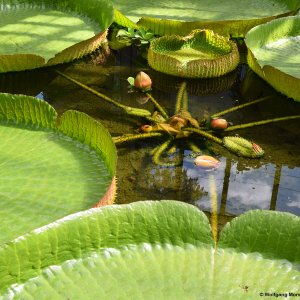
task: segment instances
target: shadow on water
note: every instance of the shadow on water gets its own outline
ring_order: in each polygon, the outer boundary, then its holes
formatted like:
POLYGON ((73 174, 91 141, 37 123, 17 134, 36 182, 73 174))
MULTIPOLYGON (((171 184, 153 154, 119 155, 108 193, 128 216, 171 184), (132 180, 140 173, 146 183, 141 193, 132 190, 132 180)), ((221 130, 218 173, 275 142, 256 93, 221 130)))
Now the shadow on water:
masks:
MULTIPOLYGON (((218 158, 221 162, 220 167, 213 172, 217 189, 220 223, 225 223, 233 217, 251 209, 265 209, 285 211, 300 215, 300 132, 299 119, 298 119, 240 130, 233 133, 254 141, 264 148, 266 155, 261 159, 250 159, 240 158, 217 146, 211 145, 209 154, 218 158)), ((119 157, 117 169, 118 183, 118 194, 117 203, 127 203, 140 200, 173 199, 190 203, 209 213, 211 209, 209 195, 209 173, 198 169, 194 164, 190 151, 183 146, 172 155, 183 159, 182 165, 175 167, 165 167, 154 165, 149 152, 162 141, 158 139, 123 144, 118 150, 119 157)), ((192 115, 199 119, 230 107, 268 95, 273 95, 271 99, 224 116, 235 125, 277 117, 300 114, 300 104, 279 94, 244 65, 240 65, 237 71, 220 78, 201 80, 189 80, 187 86, 189 94, 189 109, 192 115)), ((128 48, 124 51, 111 54, 98 53, 88 59, 61 67, 65 73, 124 104, 154 111, 153 105, 138 93, 128 93, 127 77, 134 76, 138 71, 143 70, 150 74, 153 80, 152 94, 171 115, 174 111, 177 90, 182 79, 164 75, 149 69, 145 60, 137 55, 137 49, 128 48)), ((0 75, 1 91, 28 93, 35 96, 42 95, 61 115, 65 110, 72 109, 82 111, 101 121, 109 130, 113 136, 133 132, 143 124, 143 120, 127 116, 121 111, 54 73, 52 69, 44 69, 25 73, 0 75), (37 78, 41 76, 41 72, 46 79, 43 83, 38 83, 37 78), (23 82, 18 82, 17 76, 23 76, 23 82), (24 85, 33 88, 25 90, 24 85)))

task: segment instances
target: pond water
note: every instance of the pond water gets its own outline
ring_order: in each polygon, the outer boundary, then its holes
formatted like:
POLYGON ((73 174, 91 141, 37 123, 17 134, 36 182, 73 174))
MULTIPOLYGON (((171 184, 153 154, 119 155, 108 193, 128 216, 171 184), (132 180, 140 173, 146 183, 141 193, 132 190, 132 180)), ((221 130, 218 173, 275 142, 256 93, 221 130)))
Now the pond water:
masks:
MULTIPOLYGON (((240 158, 217 146, 211 145, 210 151, 203 149, 204 153, 212 155, 221 161, 220 167, 212 172, 203 171, 194 165, 190 150, 183 145, 171 156, 182 160, 182 165, 175 167, 164 167, 153 164, 150 151, 163 141, 156 139, 128 143, 118 147, 118 164, 117 168, 118 186, 117 203, 126 203, 143 200, 173 199, 190 203, 209 213, 211 209, 210 199, 209 178, 213 175, 217 193, 219 220, 221 224, 250 209, 265 209, 285 211, 300 215, 300 120, 296 119, 241 130, 230 133, 239 135, 257 143, 265 150, 265 156, 260 159, 250 159, 240 158)), ((189 94, 189 110, 194 117, 201 119, 206 116, 242 103, 272 94, 270 99, 255 105, 250 106, 224 116, 229 121, 238 124, 278 117, 300 114, 300 104, 277 93, 243 64, 236 71, 221 78, 201 80, 188 80, 187 87, 189 94)), ((135 76, 138 71, 142 70, 148 73, 153 81, 152 94, 170 114, 174 113, 174 109, 178 87, 182 79, 164 75, 149 69, 146 60, 142 58, 134 48, 128 48, 119 52, 110 53, 108 49, 100 51, 89 57, 71 64, 55 67, 70 76, 124 104, 154 111, 153 104, 140 93, 128 93, 128 84, 126 80, 129 76, 135 76)), ((49 102, 61 114, 69 108, 85 112, 103 123, 114 136, 134 132, 145 122, 141 119, 126 116, 123 112, 56 74, 52 68, 33 71, 4 74, 0 75, 0 92, 21 93, 40 97, 49 102)))

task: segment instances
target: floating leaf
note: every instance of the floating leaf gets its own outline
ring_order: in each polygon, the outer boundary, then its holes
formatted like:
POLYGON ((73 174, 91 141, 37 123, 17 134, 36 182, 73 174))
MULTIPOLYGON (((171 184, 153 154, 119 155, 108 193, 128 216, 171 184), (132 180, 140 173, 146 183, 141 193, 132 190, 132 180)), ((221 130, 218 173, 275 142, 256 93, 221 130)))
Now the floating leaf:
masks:
POLYGON ((220 246, 215 249, 210 226, 207 217, 194 206, 175 201, 144 201, 126 205, 116 205, 80 212, 32 232, 0 248, 0 297, 7 299, 69 299, 127 299, 129 294, 132 299, 224 299, 255 299, 262 293, 269 291, 286 291, 298 294, 300 275, 297 265, 300 261, 300 218, 287 213, 257 211, 253 211, 235 219, 232 223, 225 226, 220 242, 220 246))
POLYGON ((127 27, 132 27, 121 21, 125 18, 128 19, 142 27, 149 29, 156 34, 163 35, 179 34, 183 36, 195 29, 210 29, 220 34, 227 36, 243 36, 253 27, 284 15, 295 14, 300 5, 299 0, 283 0, 279 1, 273 0, 241 0, 237 1, 233 0, 189 0, 185 1, 181 0, 175 0, 171 1, 163 0, 152 0, 149 6, 149 2, 134 0, 113 0, 114 7, 118 9, 117 19, 115 15, 115 21, 121 25, 127 27), (126 15, 121 18, 121 14, 126 15))
POLYGON ((246 44, 249 49, 248 56, 248 64, 256 73, 270 84, 278 91, 296 100, 300 101, 300 16, 295 16, 272 21, 266 24, 253 28, 246 36, 246 44))
POLYGON ((90 208, 98 202, 105 193, 109 186, 115 173, 116 161, 116 150, 108 131, 100 124, 90 117, 80 112, 68 111, 61 117, 59 127, 57 127, 57 113, 51 106, 44 101, 29 96, 5 94, 1 93, 0 98, 0 133, 1 137, 0 154, 1 175, 0 188, 0 213, 1 223, 0 244, 8 241, 38 227, 45 225, 71 213, 90 208))
POLYGON ((111 23, 113 18, 113 9, 111 3, 105 0, 87 0, 61 1, 55 0, 51 2, 42 2, 37 0, 25 1, 18 0, 13 2, 5 0, 0 7, 1 18, 0 23, 0 72, 17 71, 36 68, 47 65, 51 65, 68 62, 81 57, 97 49, 106 37, 106 30, 111 23))
POLYGON ((236 44, 226 38, 219 35, 215 34, 210 30, 194 30, 187 36, 183 38, 179 36, 175 35, 161 37, 151 42, 148 52, 148 63, 155 70, 168 74, 181 77, 196 78, 202 78, 217 77, 233 71, 237 66, 239 62, 239 54, 236 44))

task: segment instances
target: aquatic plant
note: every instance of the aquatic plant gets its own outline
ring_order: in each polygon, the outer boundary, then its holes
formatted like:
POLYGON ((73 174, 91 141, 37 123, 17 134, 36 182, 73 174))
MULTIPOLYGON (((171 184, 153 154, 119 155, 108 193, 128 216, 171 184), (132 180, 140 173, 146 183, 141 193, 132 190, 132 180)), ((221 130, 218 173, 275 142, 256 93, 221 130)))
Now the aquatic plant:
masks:
POLYGON ((82 57, 96 50, 106 39, 107 29, 113 21, 113 8, 109 0, 77 0, 71 1, 67 0, 62 2, 58 0, 46 1, 33 0, 27 1, 15 0, 17 1, 4 0, 1 4, 0 11, 1 15, 0 38, 0 72, 18 71, 69 62, 82 57))
POLYGON ((131 44, 134 43, 138 46, 144 44, 149 44, 154 38, 154 34, 150 31, 146 31, 145 29, 141 28, 137 29, 133 28, 128 28, 126 29, 121 29, 117 31, 116 37, 119 38, 120 42, 122 42, 122 40, 125 40, 126 42, 131 44))
POLYGON ((295 14, 300 7, 300 0, 279 0, 281 1, 267 0, 243 0, 237 1, 229 0, 225 1, 219 0, 195 0, 191 1, 175 0, 171 1, 161 0, 151 0, 151 7, 147 1, 142 2, 137 0, 128 0, 125 2, 122 0, 113 0, 115 11, 114 21, 125 27, 133 27, 132 23, 150 30, 154 33, 161 36, 165 35, 178 34, 184 36, 195 29, 210 29, 217 33, 227 36, 234 36, 238 37, 243 36, 253 27, 279 17, 295 14))
POLYGON ((46 102, 33 97, 0 93, 0 130, 1 134, 0 157, 1 171, 0 192, 1 196, 0 211, 1 224, 0 243, 6 242, 36 228, 47 224, 69 214, 92 207, 100 201, 99 205, 112 202, 115 190, 116 149, 109 132, 99 123, 84 113, 68 110, 58 120, 56 111, 46 102))
POLYGON ((127 80, 132 88, 137 90, 139 91, 146 92, 151 90, 152 85, 152 81, 148 74, 147 74, 141 70, 136 76, 135 78, 131 77, 130 76, 127 80))
POLYGON ((150 45, 147 58, 150 66, 157 71, 176 76, 190 78, 204 78, 217 77, 228 73, 234 70, 239 65, 239 53, 236 44, 228 39, 215 33, 210 30, 193 30, 188 36, 182 37, 175 35, 166 36, 153 40, 150 45))
POLYGON ((52 299, 109 299, 124 298, 145 299, 218 299, 255 299, 262 293, 284 290, 294 294, 299 293, 300 233, 300 218, 288 213, 268 211, 250 211, 236 218, 226 225, 217 241, 213 237, 213 230, 206 216, 194 206, 176 201, 165 200, 160 202, 146 201, 125 205, 117 205, 84 211, 64 218, 14 240, 0 248, 0 297, 7 299, 41 298, 41 293, 52 299))
POLYGON ((258 26, 252 29, 246 36, 245 42, 249 50, 247 60, 250 68, 277 90, 285 95, 294 99, 300 102, 300 53, 299 49, 300 33, 300 16, 295 16, 278 19, 263 25, 258 26))
POLYGON ((168 166, 181 164, 182 161, 165 162, 162 158, 165 152, 171 153, 184 142, 187 147, 188 147, 197 155, 202 152, 199 145, 207 140, 220 145, 237 155, 250 158, 258 158, 264 155, 263 149, 255 143, 238 136, 223 136, 228 132, 276 122, 299 118, 299 115, 283 117, 259 121, 227 127, 223 130, 217 129, 211 132, 211 119, 216 118, 254 104, 270 99, 271 96, 264 97, 220 112, 199 121, 190 114, 188 110, 188 96, 186 90, 186 83, 183 82, 177 96, 174 115, 170 116, 160 104, 148 93, 144 93, 154 105, 156 109, 153 114, 148 110, 126 106, 89 87, 84 84, 57 70, 57 73, 91 93, 120 108, 126 113, 132 116, 141 117, 147 120, 151 124, 143 124, 139 129, 140 133, 126 134, 112 138, 117 146, 126 142, 149 138, 157 138, 164 141, 151 151, 154 163, 168 166))

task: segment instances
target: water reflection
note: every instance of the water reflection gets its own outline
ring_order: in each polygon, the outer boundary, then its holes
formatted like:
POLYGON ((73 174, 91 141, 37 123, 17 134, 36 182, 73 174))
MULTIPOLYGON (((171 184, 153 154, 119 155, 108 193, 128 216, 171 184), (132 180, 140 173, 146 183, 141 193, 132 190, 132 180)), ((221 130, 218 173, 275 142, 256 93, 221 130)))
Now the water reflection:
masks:
POLYGON ((176 199, 192 203, 202 210, 209 212, 211 211, 211 206, 209 190, 209 177, 212 173, 215 181, 218 203, 218 212, 220 216, 234 216, 239 215, 251 209, 277 210, 289 212, 300 215, 300 167, 291 168, 287 166, 277 166, 276 164, 268 163, 264 164, 257 168, 249 168, 242 171, 238 171, 238 162, 222 157, 220 167, 212 172, 208 172, 197 167, 193 162, 193 158, 189 157, 189 151, 185 151, 185 156, 182 167, 174 168, 161 168, 152 170, 149 185, 156 190, 156 193, 162 194, 166 193, 167 186, 165 182, 166 177, 169 184, 169 188, 175 185, 177 189, 181 190, 181 194, 175 194, 171 196, 176 199), (175 183, 177 180, 177 187, 175 183))
MULTIPOLYGON (((266 155, 263 159, 255 160, 238 158, 222 148, 212 147, 210 155, 217 157, 221 162, 220 167, 212 173, 216 184, 219 214, 225 221, 248 210, 257 208, 286 211, 300 215, 300 132, 299 119, 245 130, 238 132, 241 136, 254 141, 263 146, 266 155)), ((161 142, 153 139, 153 141, 140 141, 124 145, 118 149, 119 158, 117 167, 118 185, 118 194, 117 203, 125 203, 142 200, 172 199, 191 203, 207 212, 211 210, 209 190, 209 173, 196 167, 190 154, 183 146, 174 154, 184 159, 182 165, 175 167, 162 167, 152 164, 150 151, 161 142)), ((217 79, 191 81, 189 87, 189 109, 193 115, 199 119, 241 103, 267 95, 275 95, 271 100, 247 108, 228 115, 228 120, 237 124, 281 116, 300 114, 300 104, 286 98, 275 92, 272 88, 243 66, 239 71, 217 79)), ((61 114, 68 109, 80 110, 94 117, 104 124, 113 135, 134 132, 141 124, 142 120, 127 117, 119 110, 91 95, 47 69, 13 74, 0 75, 0 91, 37 95, 42 90, 44 95, 57 110, 61 114)), ((132 76, 142 69, 153 73, 153 95, 172 115, 176 98, 176 89, 182 80, 158 74, 147 69, 146 60, 138 60, 134 53, 119 53, 106 65, 100 65, 97 59, 87 60, 63 67, 65 72, 75 78, 124 104, 147 109, 153 111, 153 105, 145 99, 138 99, 132 94, 127 93, 127 77, 132 76)))
POLYGON ((279 182, 279 189, 276 204, 273 209, 291 212, 300 215, 300 167, 290 168, 287 166, 283 166, 281 169, 281 174, 279 182))

